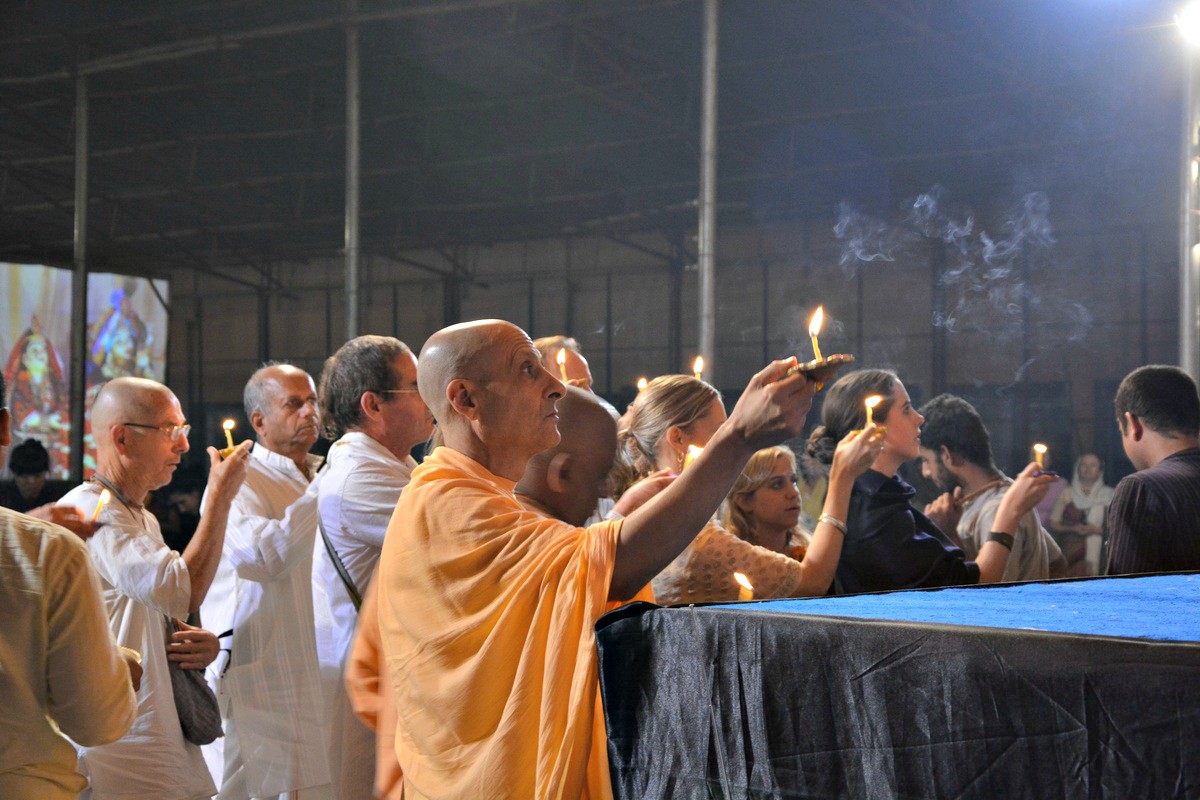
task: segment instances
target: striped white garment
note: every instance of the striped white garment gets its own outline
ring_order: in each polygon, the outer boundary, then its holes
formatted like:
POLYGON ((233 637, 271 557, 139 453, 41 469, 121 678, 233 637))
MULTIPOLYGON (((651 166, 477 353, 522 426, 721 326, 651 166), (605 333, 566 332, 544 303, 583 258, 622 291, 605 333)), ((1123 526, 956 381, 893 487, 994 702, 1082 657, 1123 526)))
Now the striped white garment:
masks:
MULTIPOLYGON (((308 479, 292 460, 255 443, 249 460, 246 479, 231 507, 220 564, 215 580, 201 607, 201 623, 218 635, 231 628, 233 637, 222 639, 222 647, 231 649, 210 666, 209 678, 215 682, 228 735, 205 747, 211 765, 220 764, 217 781, 225 795, 264 797, 330 783, 326 754, 327 723, 317 661, 311 593, 313 544, 316 538, 317 499, 308 479)), ((309 473, 314 473, 320 459, 309 456, 309 473)))

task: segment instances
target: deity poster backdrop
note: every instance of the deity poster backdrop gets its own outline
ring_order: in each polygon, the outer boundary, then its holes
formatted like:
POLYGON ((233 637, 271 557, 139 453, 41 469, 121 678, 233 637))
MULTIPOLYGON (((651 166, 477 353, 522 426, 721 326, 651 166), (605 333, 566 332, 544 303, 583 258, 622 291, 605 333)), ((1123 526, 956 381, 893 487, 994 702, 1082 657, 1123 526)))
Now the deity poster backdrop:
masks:
MULTIPOLYGON (((32 438, 39 440, 51 454, 51 478, 68 478, 70 455, 70 374, 71 272, 39 265, 0 264, 0 350, 13 422, 13 444, 32 438)), ((167 311, 146 279, 100 273, 89 275, 87 379, 88 404, 102 382, 118 375, 141 375, 162 381, 165 371, 167 311)), ((93 446, 85 456, 85 470, 94 469, 93 446)), ((155 287, 166 301, 167 282, 157 281, 155 287)))

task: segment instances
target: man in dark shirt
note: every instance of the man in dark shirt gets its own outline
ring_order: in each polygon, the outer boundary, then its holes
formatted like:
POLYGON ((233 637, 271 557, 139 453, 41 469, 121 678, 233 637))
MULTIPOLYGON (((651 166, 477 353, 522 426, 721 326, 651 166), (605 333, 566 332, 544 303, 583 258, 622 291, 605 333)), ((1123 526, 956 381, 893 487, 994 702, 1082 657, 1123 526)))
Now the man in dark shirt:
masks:
POLYGON ((1183 371, 1172 366, 1152 365, 1133 370, 1120 384, 1114 402, 1124 450, 1138 472, 1123 479, 1116 488, 1108 513, 1109 547, 1108 574, 1200 570, 1200 401, 1194 381, 1183 371))

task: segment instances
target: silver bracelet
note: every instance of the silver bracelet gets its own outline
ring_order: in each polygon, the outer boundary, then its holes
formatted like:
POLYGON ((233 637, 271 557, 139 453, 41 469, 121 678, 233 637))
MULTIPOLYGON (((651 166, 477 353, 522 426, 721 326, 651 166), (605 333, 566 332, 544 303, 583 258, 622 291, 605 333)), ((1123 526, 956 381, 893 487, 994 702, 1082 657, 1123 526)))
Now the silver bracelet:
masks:
POLYGON ((818 524, 825 522, 841 532, 843 536, 849 535, 846 524, 842 521, 828 514, 822 514, 818 519, 818 524))

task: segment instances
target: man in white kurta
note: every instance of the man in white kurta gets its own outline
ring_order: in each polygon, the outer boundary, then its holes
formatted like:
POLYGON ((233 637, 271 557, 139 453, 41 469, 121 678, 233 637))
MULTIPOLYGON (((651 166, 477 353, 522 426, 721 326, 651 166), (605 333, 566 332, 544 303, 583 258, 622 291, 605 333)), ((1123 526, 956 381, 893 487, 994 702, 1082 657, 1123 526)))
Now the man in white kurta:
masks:
POLYGON ((80 771, 89 779, 91 797, 148 800, 188 800, 211 797, 215 789, 198 747, 184 739, 173 699, 168 659, 201 669, 217 655, 216 636, 193 628, 168 634, 168 619, 183 620, 200 605, 211 584, 223 541, 228 508, 244 477, 248 448, 243 445, 222 462, 210 447, 211 466, 204 517, 182 555, 164 544, 157 519, 139 502, 150 490, 166 484, 187 448, 187 426, 177 399, 165 386, 142 378, 120 378, 107 383, 97 396, 90 415, 97 444, 96 479, 73 489, 59 503, 79 507, 91 518, 106 487, 112 498, 99 512, 100 529, 87 543, 99 576, 110 627, 118 644, 141 652, 144 672, 137 696, 137 715, 129 732, 115 743, 78 749, 80 771))
MULTIPOLYGON (((955 395, 943 394, 930 400, 921 410, 924 420, 919 451, 924 475, 946 493, 925 510, 944 531, 955 530, 968 559, 974 559, 994 530, 993 524, 1001 502, 1013 482, 996 467, 990 445, 990 436, 981 416, 969 402, 955 395)), ((1009 556, 1001 581, 1041 580, 1060 576, 1065 566, 1061 550, 1041 524, 1034 510, 1021 517, 1014 535, 1009 556)))
MULTIPOLYGON (((416 358, 408 347, 393 337, 361 336, 345 344, 327 361, 322 376, 320 393, 326 436, 334 438, 319 485, 320 511, 326 536, 360 598, 364 596, 380 556, 389 520, 416 464, 408 451, 431 436, 432 418, 416 390, 416 358)), ((358 618, 356 606, 325 545, 318 534, 313 585, 318 650, 330 711, 330 764, 334 783, 342 800, 370 799, 373 791, 375 734, 354 715, 342 676, 358 618)))
POLYGON ((201 609, 201 619, 210 629, 233 633, 222 641, 230 656, 217 659, 208 674, 216 682, 226 736, 206 748, 222 800, 275 797, 298 791, 302 797, 329 797, 324 706, 317 663, 312 608, 312 557, 317 521, 316 495, 308 489, 321 459, 307 453, 317 437, 318 413, 311 376, 294 366, 278 364, 261 368, 249 380, 244 395, 247 414, 258 438, 252 449, 245 482, 233 503, 215 584, 201 609))

